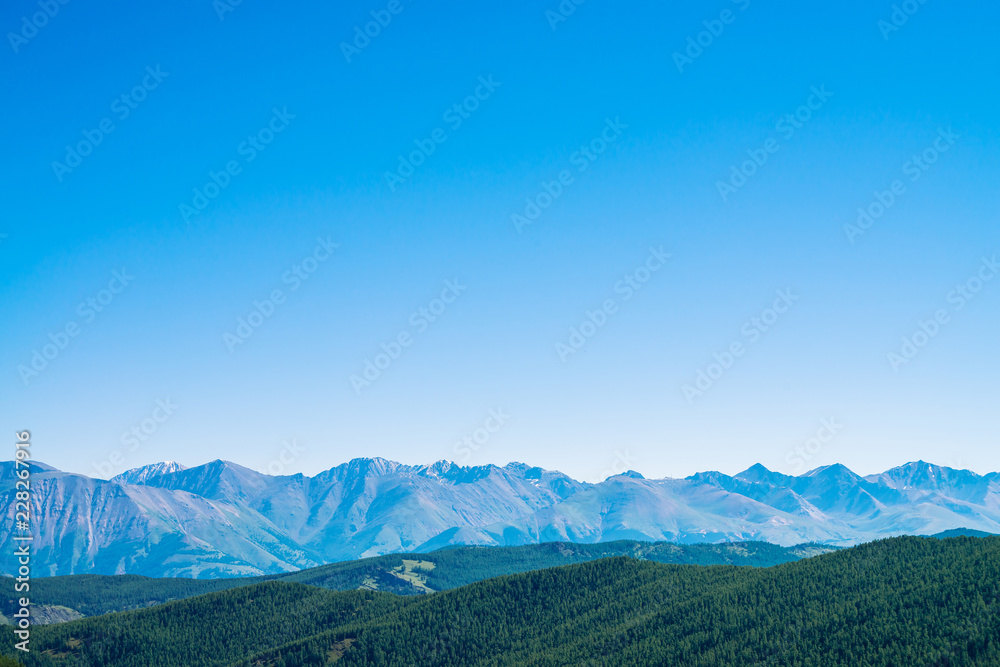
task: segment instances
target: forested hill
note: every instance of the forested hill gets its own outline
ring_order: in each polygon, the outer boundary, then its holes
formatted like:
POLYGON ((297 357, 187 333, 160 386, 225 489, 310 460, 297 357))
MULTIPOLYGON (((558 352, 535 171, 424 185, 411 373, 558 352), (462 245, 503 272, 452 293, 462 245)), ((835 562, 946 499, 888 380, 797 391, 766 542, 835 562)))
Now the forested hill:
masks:
MULTIPOLYGON (((263 577, 202 580, 175 578, 157 579, 132 575, 77 575, 37 579, 32 582, 31 597, 37 617, 45 608, 64 607, 86 616, 144 608, 170 601, 271 580, 302 583, 338 591, 347 591, 361 588, 410 595, 446 590, 493 577, 623 555, 660 562, 707 565, 724 564, 766 567, 834 550, 830 547, 815 545, 783 547, 761 542, 683 545, 629 541, 593 544, 551 543, 513 547, 457 547, 424 554, 396 554, 332 564, 287 574, 263 577)), ((9 617, 17 608, 13 590, 0 597, 0 613, 9 617)))
POLYGON ((313 665, 376 666, 501 667, 555 665, 631 666, 652 665, 899 666, 1000 665, 1000 538, 903 538, 890 539, 770 568, 671 565, 620 557, 491 579, 433 595, 403 597, 369 591, 337 593, 292 583, 270 582, 206 595, 149 609, 33 629, 33 652, 25 663, 31 666, 104 667, 285 667, 313 665))

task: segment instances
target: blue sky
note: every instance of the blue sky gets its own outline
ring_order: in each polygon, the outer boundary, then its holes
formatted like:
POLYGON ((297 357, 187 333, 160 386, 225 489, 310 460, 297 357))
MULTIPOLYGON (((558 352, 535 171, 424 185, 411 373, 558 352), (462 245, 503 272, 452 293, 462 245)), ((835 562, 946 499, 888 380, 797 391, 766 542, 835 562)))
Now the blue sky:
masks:
POLYGON ((0 418, 6 431, 32 429, 34 456, 63 469, 97 476, 169 458, 191 466, 221 457, 261 470, 313 473, 358 456, 380 456, 415 464, 450 458, 465 464, 527 462, 593 480, 632 467, 651 477, 743 469, 756 462, 794 474, 837 461, 866 474, 918 459, 985 472, 1000 469, 997 429, 999 280, 983 280, 1000 248, 996 186, 1000 171, 994 26, 1000 10, 992 3, 913 2, 894 14, 893 3, 702 2, 682 7, 632 2, 560 3, 356 2, 216 5, 204 0, 149 6, 68 2, 46 19, 39 4, 19 0, 2 10, 5 149, 1 243, 0 418), (858 208, 875 213, 861 230, 858 208))

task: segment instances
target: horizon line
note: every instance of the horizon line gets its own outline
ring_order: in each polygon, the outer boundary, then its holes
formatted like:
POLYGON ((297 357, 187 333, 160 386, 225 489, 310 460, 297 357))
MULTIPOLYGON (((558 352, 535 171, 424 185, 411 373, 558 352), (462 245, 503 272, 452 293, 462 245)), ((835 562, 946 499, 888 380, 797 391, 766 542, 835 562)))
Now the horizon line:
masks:
MULTIPOLYGON (((446 459, 440 459, 431 463, 421 464, 410 464, 379 456, 356 457, 309 475, 301 471, 289 474, 272 474, 226 459, 216 458, 203 463, 191 466, 172 460, 159 461, 128 469, 106 478, 71 471, 67 471, 38 459, 32 459, 30 463, 40 464, 58 472, 80 476, 99 481, 112 482, 116 478, 128 473, 167 464, 174 464, 182 467, 180 472, 197 469, 216 463, 221 463, 239 467, 263 476, 275 478, 301 476, 307 478, 313 478, 330 471, 360 461, 383 461, 411 469, 428 469, 443 463, 465 470, 492 468, 503 470, 515 466, 523 466, 531 469, 536 468, 544 472, 557 473, 579 483, 597 485, 612 479, 634 473, 644 479, 652 481, 673 480, 686 480, 697 475, 717 473, 731 478, 735 478, 756 468, 761 468, 769 473, 795 479, 811 476, 820 471, 831 468, 841 467, 862 479, 883 474, 909 466, 921 464, 945 470, 970 473, 981 478, 996 474, 998 470, 981 473, 965 468, 954 468, 929 462, 922 459, 906 462, 881 471, 865 475, 858 473, 845 464, 835 463, 817 467, 796 475, 773 470, 758 462, 741 471, 731 474, 715 469, 699 471, 684 477, 649 477, 634 469, 623 470, 595 482, 578 479, 557 469, 544 468, 519 461, 511 461, 503 465, 492 463, 486 463, 478 465, 465 465, 446 459)), ((13 459, 5 463, 16 463, 13 459)))

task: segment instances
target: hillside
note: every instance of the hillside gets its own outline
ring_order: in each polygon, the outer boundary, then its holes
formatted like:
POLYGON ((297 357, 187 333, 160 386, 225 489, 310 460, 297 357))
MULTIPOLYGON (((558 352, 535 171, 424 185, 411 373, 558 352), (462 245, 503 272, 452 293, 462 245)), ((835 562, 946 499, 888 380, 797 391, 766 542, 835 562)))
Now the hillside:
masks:
POLYGON ((987 537, 996 535, 997 534, 965 528, 958 528, 945 531, 931 535, 931 537, 941 538, 958 537, 964 536, 971 537, 987 537))
POLYGON ((665 564, 620 557, 491 579, 434 595, 402 597, 367 591, 335 593, 288 582, 268 582, 198 597, 153 608, 34 629, 35 651, 25 663, 31 666, 144 667, 286 667, 310 665, 362 666, 519 667, 549 665, 675 665, 690 666, 729 665, 996 665, 1000 657, 1000 537, 936 539, 907 537, 890 539, 770 568, 704 567, 665 564))
MULTIPOLYGON (((424 554, 396 554, 327 565, 287 574, 262 577, 203 580, 176 578, 157 579, 133 575, 77 575, 36 579, 31 583, 36 623, 62 619, 53 613, 37 619, 40 612, 51 607, 64 607, 86 616, 146 608, 167 602, 270 580, 301 583, 337 591, 362 589, 377 590, 402 595, 414 595, 446 590, 493 577, 617 556, 625 556, 659 562, 707 565, 722 564, 754 566, 770 566, 829 551, 829 547, 808 544, 789 548, 763 543, 740 543, 717 545, 685 545, 624 541, 591 545, 552 543, 514 547, 457 547, 424 554)), ((16 605, 11 593, 0 598, 0 613, 8 615, 14 612, 16 605)))
POLYGON ((231 664, 247 655, 312 635, 323 628, 333 628, 386 616, 413 599, 365 591, 337 593, 294 583, 266 582, 168 603, 151 609, 100 616, 69 623, 33 628, 30 654, 16 656, 27 665, 95 665, 125 667, 148 667, 172 665, 182 667, 231 664))

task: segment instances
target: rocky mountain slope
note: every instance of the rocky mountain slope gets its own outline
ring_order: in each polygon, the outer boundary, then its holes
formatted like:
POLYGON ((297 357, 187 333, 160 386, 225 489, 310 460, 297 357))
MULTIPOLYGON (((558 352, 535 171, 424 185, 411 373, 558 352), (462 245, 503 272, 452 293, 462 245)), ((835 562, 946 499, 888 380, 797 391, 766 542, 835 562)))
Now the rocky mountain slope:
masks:
MULTIPOLYGON (((269 476, 220 459, 188 470, 176 464, 158 464, 134 470, 107 481, 61 472, 43 464, 33 464, 32 497, 35 529, 33 575, 44 576, 85 573, 197 577, 234 576, 285 572, 332 562, 404 551, 426 551, 457 544, 510 546, 555 541, 588 543, 627 539, 686 543, 758 540, 786 546, 812 541, 842 546, 899 534, 931 534, 960 527, 1000 533, 1000 474, 985 475, 916 462, 863 478, 841 465, 823 467, 793 478, 757 465, 734 476, 709 471, 683 479, 648 480, 631 471, 597 484, 580 483, 563 474, 525 465, 463 467, 449 462, 416 467, 376 458, 356 459, 314 476, 269 476)), ((13 517, 13 463, 0 464, 3 509, 13 517)), ((0 525, 5 571, 13 571, 11 522, 0 525)))

